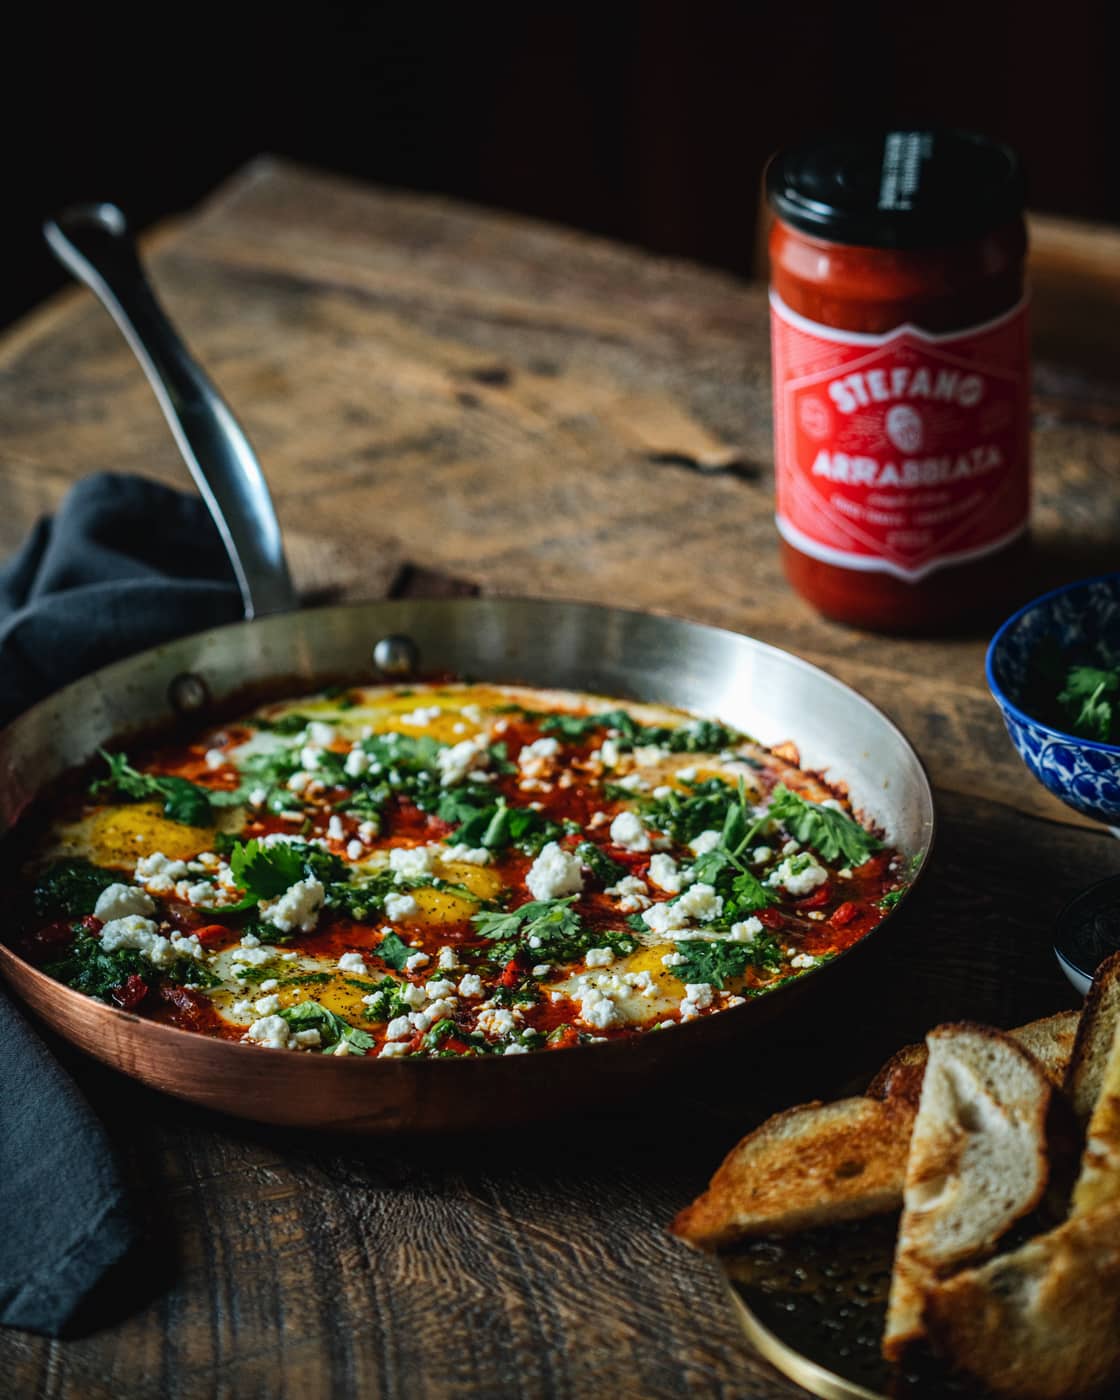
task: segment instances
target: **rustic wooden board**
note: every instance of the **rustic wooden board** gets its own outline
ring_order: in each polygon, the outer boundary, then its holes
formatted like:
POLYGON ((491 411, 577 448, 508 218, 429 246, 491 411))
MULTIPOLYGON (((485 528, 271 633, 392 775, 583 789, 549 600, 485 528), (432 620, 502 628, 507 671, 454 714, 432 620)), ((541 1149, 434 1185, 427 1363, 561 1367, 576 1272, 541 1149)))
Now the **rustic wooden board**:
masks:
MULTIPOLYGON (((1073 1002, 1048 952, 1047 933, 1062 902, 1093 879, 1120 870, 1120 845, 1043 794, 1015 759, 982 681, 984 618, 957 640, 880 639, 822 622, 784 586, 772 532, 766 310, 761 288, 561 231, 428 199, 377 192, 272 162, 258 162, 197 214, 153 240, 153 276, 173 315, 243 419, 269 474, 301 587, 314 599, 444 587, 568 596, 672 611, 749 632, 814 659, 879 702, 912 736, 937 786, 942 832, 929 877, 906 914, 830 1001, 696 1082, 661 1087, 657 1106, 597 1104, 556 1143, 533 1129, 482 1141, 375 1143, 311 1140, 206 1116, 83 1063, 74 1068, 120 1144, 150 1228, 150 1249, 84 1320, 84 1335, 53 1344, 15 1331, 0 1334, 0 1357, 12 1394, 59 1397, 384 1395, 389 1396, 790 1396, 799 1393, 748 1351, 709 1264, 666 1237, 663 1224, 704 1182, 726 1148, 764 1113, 798 1098, 838 1093, 936 1021, 963 1015, 1008 1025, 1073 1002)), ((8 550, 79 474, 111 467, 182 484, 185 475, 147 388, 108 318, 82 293, 66 293, 0 342, 0 549, 8 550)), ((1039 363, 1035 442, 1039 567, 1029 586, 1110 566, 1120 513, 1120 393, 1059 358, 1039 363)))

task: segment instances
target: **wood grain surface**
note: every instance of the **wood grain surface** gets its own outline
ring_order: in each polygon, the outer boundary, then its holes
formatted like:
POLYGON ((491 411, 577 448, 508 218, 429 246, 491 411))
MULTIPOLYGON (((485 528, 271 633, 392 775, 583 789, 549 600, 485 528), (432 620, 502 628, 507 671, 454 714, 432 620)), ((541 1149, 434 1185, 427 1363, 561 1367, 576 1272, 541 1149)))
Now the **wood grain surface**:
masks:
MULTIPOLYGON (((207 206, 151 241, 152 274, 168 308, 243 420, 269 475, 303 594, 315 599, 449 588, 564 596, 666 610, 751 633, 808 657, 862 690, 904 727, 932 772, 942 825, 931 870, 908 913, 821 1007, 701 1075, 662 1085, 643 1103, 596 1103, 556 1135, 534 1129, 470 1140, 352 1142, 247 1126, 165 1100, 57 1047, 111 1127, 148 1226, 147 1243, 62 1342, 0 1332, 6 1393, 58 1397, 385 1397, 792 1396, 802 1393, 753 1355, 740 1335, 712 1264, 666 1237, 663 1225, 705 1182, 724 1151, 765 1113, 805 1097, 834 1095, 870 1077, 880 1060, 939 1021, 966 1016, 1006 1026, 1074 1003, 1047 946, 1057 909, 1090 881, 1120 870, 1120 845, 1045 795, 1016 760, 983 682, 982 657, 992 619, 979 612, 961 637, 929 641, 876 638, 821 621, 785 587, 774 537, 765 290, 564 231, 431 199, 376 191, 265 160, 225 187, 207 206)), ((0 343, 0 550, 7 551, 82 473, 114 468, 184 485, 185 474, 143 379, 107 316, 82 292, 52 301, 0 343)), ((1024 591, 1113 565, 1120 520, 1120 387, 1078 360, 1069 322, 1038 340, 1035 431, 1037 566, 1024 591)), ((1074 255, 1105 276, 1098 243, 1074 255)))

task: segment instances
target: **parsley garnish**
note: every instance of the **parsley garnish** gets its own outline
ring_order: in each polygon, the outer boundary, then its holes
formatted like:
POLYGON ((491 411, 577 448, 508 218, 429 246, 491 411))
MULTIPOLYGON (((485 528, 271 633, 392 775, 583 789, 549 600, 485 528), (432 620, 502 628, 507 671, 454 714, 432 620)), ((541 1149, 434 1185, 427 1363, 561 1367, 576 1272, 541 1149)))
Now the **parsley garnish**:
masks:
POLYGON ((779 784, 775 789, 768 815, 781 822, 797 840, 810 847, 826 861, 835 862, 842 857, 849 866, 857 867, 866 862, 874 851, 881 849, 883 843, 842 811, 808 801, 779 784))
POLYGON ((131 975, 139 977, 149 988, 161 981, 179 985, 188 984, 203 987, 216 986, 219 980, 203 964, 185 955, 166 966, 157 968, 138 948, 119 948, 109 953, 102 948, 99 938, 83 933, 76 938, 64 957, 45 966, 43 970, 50 976, 96 999, 109 1002, 113 990, 123 985, 131 975))
POLYGON ((605 886, 613 885, 628 874, 627 868, 611 859, 595 842, 583 841, 576 847, 575 854, 596 880, 605 886))
POLYGON ((32 893, 32 899, 36 913, 45 918, 74 917, 91 914, 98 897, 104 889, 120 880, 120 874, 95 865, 83 859, 68 859, 54 862, 39 875, 32 893))
POLYGON ((603 946, 622 954, 631 953, 638 944, 630 934, 615 930, 594 930, 586 928, 572 906, 578 896, 573 895, 563 899, 529 902, 511 911, 485 911, 475 915, 471 920, 482 936, 493 941, 485 953, 492 962, 504 964, 524 950, 541 962, 567 962, 582 957, 590 947, 603 946))
POLYGON ((440 801, 439 814, 442 820, 452 822, 457 819, 462 823, 448 840, 455 843, 497 851, 512 845, 527 854, 536 855, 548 842, 557 840, 565 833, 563 828, 530 807, 510 807, 502 797, 483 806, 475 806, 465 793, 458 796, 446 795, 440 801))
POLYGON ((710 941, 695 939, 678 942, 674 949, 686 960, 672 967, 673 976, 686 983, 707 983, 723 988, 727 980, 741 978, 748 965, 767 971, 777 971, 783 964, 782 950, 772 936, 759 934, 750 942, 710 941))
POLYGON ((109 792, 130 801, 142 801, 157 798, 163 801, 163 814, 170 819, 192 826, 202 827, 212 824, 214 818, 208 790, 183 778, 167 775, 141 773, 131 766, 123 753, 111 754, 100 748, 99 753, 109 767, 109 775, 97 780, 90 786, 90 794, 95 797, 109 792))
POLYGON ((314 1002, 304 1002, 281 1009, 277 1014, 289 1024, 300 1030, 315 1029, 319 1031, 321 1051, 329 1051, 336 1047, 340 1041, 345 1041, 350 1048, 361 1055, 374 1047, 374 1038, 361 1029, 354 1027, 326 1007, 314 1002))
POLYGON ((621 749, 628 750, 638 746, 662 747, 674 753, 695 753, 718 752, 741 742, 745 736, 730 727, 705 719, 692 720, 676 728, 641 725, 622 709, 587 715, 553 714, 543 719, 540 725, 542 732, 557 734, 570 741, 582 741, 589 733, 600 729, 617 731, 617 743, 621 749))
POLYGON ((878 904, 881 909, 888 910, 893 909, 901 899, 905 891, 900 889, 896 889, 888 892, 879 899, 878 904))

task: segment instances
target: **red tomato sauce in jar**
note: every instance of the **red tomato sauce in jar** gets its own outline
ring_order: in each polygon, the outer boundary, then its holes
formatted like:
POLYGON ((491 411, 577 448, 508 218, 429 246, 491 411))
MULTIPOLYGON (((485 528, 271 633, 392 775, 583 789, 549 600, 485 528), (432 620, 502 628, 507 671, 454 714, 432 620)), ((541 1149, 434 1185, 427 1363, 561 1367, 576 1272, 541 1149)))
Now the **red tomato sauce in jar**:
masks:
POLYGON ((775 155, 767 171, 768 197, 775 216, 770 238, 777 523, 786 573, 795 590, 829 618, 874 630, 915 633, 953 627, 1011 595, 1026 551, 1029 510, 1029 361, 1024 275, 1023 179, 1017 157, 1006 147, 971 134, 949 130, 875 132, 808 143, 775 155))

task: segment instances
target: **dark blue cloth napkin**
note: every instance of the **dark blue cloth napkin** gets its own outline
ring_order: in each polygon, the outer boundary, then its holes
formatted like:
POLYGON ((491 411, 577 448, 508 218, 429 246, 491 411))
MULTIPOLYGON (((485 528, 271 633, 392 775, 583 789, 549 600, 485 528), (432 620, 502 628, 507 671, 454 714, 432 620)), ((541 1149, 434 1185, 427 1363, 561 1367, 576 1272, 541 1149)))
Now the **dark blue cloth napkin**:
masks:
MULTIPOLYGON (((41 520, 17 555, 0 572, 0 723, 6 723, 33 702, 91 670, 169 638, 233 620, 241 614, 238 592, 219 536, 201 500, 139 478, 102 473, 76 484, 53 519, 41 520)), ((106 1272, 133 1248, 138 1234, 118 1167, 104 1129, 71 1080, 20 1013, 0 993, 0 1324, 58 1336, 106 1272)))

